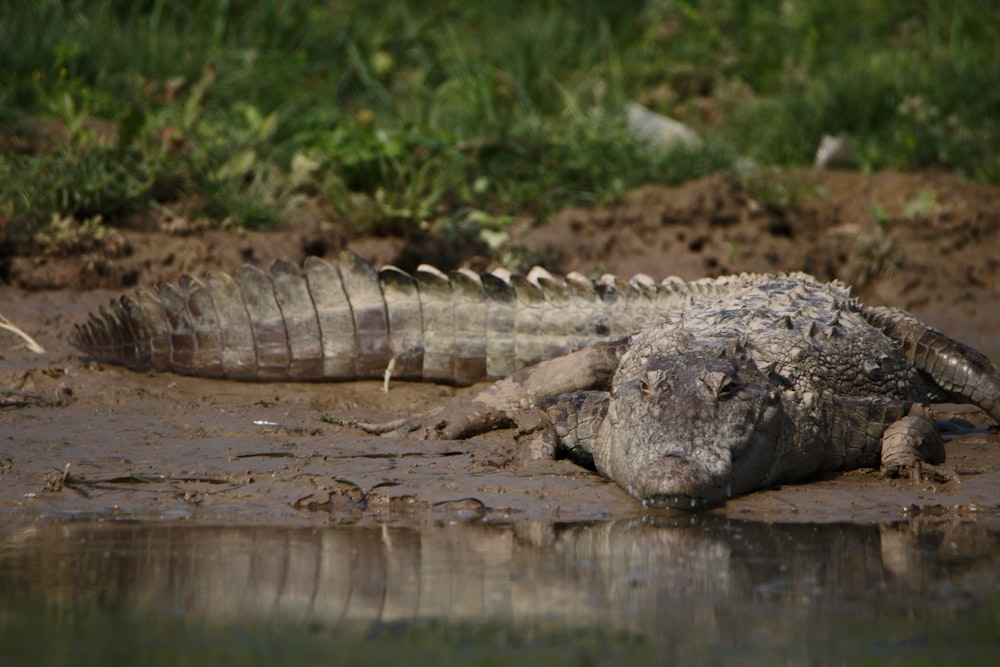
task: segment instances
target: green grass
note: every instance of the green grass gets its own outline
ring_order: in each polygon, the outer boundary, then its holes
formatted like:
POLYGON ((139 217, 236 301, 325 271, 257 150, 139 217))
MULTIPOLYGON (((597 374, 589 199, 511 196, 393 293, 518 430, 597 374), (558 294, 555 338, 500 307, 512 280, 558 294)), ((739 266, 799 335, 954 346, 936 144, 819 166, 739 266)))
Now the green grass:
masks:
POLYGON ((639 183, 679 181, 731 166, 737 154, 779 169, 809 164, 822 133, 850 133, 859 169, 951 169, 985 181, 1000 181, 1000 86, 1000 18, 992 2, 893 3, 888 0, 856 0, 840 3, 652 0, 632 3, 611 0, 571 3, 550 0, 497 3, 214 0, 202 3, 108 0, 8 2, 0 6, 0 249, 33 242, 55 214, 120 224, 148 206, 184 206, 185 213, 245 227, 280 225, 293 197, 315 197, 330 220, 351 230, 477 229, 477 220, 502 220, 519 213, 545 215, 563 206, 611 201, 639 183), (701 149, 655 153, 630 136, 622 121, 621 106, 631 99, 680 119, 707 138, 701 149), (65 131, 62 139, 29 150, 13 139, 38 119, 55 119, 65 131))

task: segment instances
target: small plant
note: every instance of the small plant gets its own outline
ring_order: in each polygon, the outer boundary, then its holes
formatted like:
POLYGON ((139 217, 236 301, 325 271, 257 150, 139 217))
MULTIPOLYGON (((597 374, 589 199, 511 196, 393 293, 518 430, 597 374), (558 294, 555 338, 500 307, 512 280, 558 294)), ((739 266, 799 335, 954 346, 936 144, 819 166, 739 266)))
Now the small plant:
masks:
POLYGON ((781 210, 797 207, 807 196, 821 196, 822 192, 817 184, 801 173, 791 173, 778 169, 757 167, 737 174, 736 178, 742 189, 754 200, 762 206, 775 210, 781 210))
POLYGON ((50 223, 35 234, 34 241, 37 245, 55 254, 72 254, 99 246, 101 242, 113 234, 113 230, 102 224, 102 217, 98 215, 78 221, 74 218, 68 216, 64 217, 54 213, 50 223))
POLYGON ((906 203, 902 214, 905 219, 912 219, 930 213, 937 206, 937 194, 933 189, 925 188, 919 191, 913 198, 906 203))
POLYGON ((10 202, 9 221, 1 231, 0 243, 22 243, 34 240, 39 232, 52 220, 86 219, 98 216, 113 218, 139 208, 147 202, 153 179, 139 155, 132 150, 103 146, 94 147, 76 152, 64 149, 36 156, 16 156, 6 159, 0 157, 0 199, 10 202))
POLYGON ((860 289, 867 285, 871 280, 884 272, 894 263, 895 241, 891 233, 892 218, 876 203, 871 203, 871 212, 876 222, 874 229, 871 233, 861 233, 857 238, 855 248, 853 277, 849 281, 860 289))

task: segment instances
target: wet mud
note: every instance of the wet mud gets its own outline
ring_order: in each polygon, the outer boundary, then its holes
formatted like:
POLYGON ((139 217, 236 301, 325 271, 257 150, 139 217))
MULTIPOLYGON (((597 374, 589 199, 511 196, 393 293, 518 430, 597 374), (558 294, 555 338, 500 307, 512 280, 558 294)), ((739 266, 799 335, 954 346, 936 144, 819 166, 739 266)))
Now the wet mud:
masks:
MULTIPOLYGON (((459 390, 426 384, 365 382, 327 384, 241 383, 132 372, 79 359, 65 334, 89 312, 129 287, 176 279, 182 271, 233 270, 244 260, 264 264, 277 256, 296 261, 317 249, 331 255, 345 244, 371 261, 407 264, 413 250, 398 238, 336 239, 323 232, 318 221, 306 221, 292 231, 277 233, 202 232, 183 236, 126 230, 104 245, 76 254, 14 257, 8 265, 8 284, 0 286, 0 311, 38 340, 48 352, 38 356, 20 346, 16 337, 0 332, 0 500, 5 520, 102 519, 182 520, 207 524, 283 526, 341 524, 424 525, 437 522, 477 522, 633 520, 657 518, 671 513, 644 509, 612 483, 567 461, 529 461, 517 455, 513 433, 502 431, 462 441, 410 441, 366 435, 345 421, 388 419, 429 409, 459 390)), ((1000 190, 961 182, 952 176, 805 172, 793 176, 797 194, 779 205, 767 199, 763 183, 755 191, 719 176, 674 188, 652 187, 633 192, 620 204, 599 209, 564 211, 543 227, 524 222, 513 242, 526 253, 547 259, 552 270, 694 277, 744 271, 806 271, 851 282, 865 302, 906 307, 934 326, 998 359, 1000 350, 1000 190)), ((955 439, 948 444, 948 462, 961 481, 942 483, 880 480, 875 471, 853 471, 751 494, 708 513, 713 516, 773 522, 877 522, 924 517, 993 523, 1000 510, 1000 435, 984 432, 955 439)), ((951 406, 940 412, 985 428, 989 421, 974 408, 951 406)))

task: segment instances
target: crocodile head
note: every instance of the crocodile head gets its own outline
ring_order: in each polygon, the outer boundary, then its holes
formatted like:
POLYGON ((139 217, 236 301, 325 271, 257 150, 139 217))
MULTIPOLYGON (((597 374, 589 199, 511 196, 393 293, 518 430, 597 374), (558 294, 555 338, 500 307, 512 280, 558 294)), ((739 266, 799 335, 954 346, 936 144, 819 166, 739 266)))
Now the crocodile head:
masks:
POLYGON ((691 510, 723 504, 730 497, 765 485, 775 465, 783 416, 780 394, 746 355, 728 354, 709 345, 675 354, 651 356, 633 367, 623 367, 613 382, 608 414, 594 449, 594 462, 601 473, 613 479, 646 505, 691 510))

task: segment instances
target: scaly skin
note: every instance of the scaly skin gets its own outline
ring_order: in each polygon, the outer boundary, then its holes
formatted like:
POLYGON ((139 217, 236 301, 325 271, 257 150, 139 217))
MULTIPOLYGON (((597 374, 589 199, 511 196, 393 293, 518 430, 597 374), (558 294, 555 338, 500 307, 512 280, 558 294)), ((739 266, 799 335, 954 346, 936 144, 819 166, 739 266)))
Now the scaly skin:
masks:
POLYGON ((124 296, 74 330, 71 342, 92 358, 141 370, 153 369, 191 375, 242 380, 351 380, 382 377, 391 364, 392 377, 463 385, 504 377, 526 366, 637 330, 664 310, 683 301, 688 290, 642 284, 627 285, 609 276, 595 283, 575 273, 558 280, 539 268, 527 277, 454 271, 450 276, 424 265, 411 276, 392 266, 377 271, 354 254, 344 253, 337 266, 309 257, 301 270, 286 262, 275 262, 267 273, 246 265, 233 276, 210 272, 204 282, 184 275, 177 286, 161 285, 155 293, 139 289, 133 297, 124 296))
POLYGON ((863 427, 838 441, 832 436, 847 404, 875 405, 874 397, 905 407, 928 399, 924 381, 895 344, 865 321, 856 305, 841 290, 797 277, 787 276, 720 298, 696 299, 682 316, 636 334, 612 381, 608 417, 593 452, 597 469, 622 483, 631 494, 651 505, 701 507, 717 504, 732 496, 776 483, 804 478, 821 470, 879 465, 882 430, 889 420, 869 416, 863 427))
POLYGON ((234 275, 209 274, 204 283, 185 275, 177 285, 122 298, 75 330, 72 341, 90 357, 131 367, 244 380, 346 380, 392 376, 461 384, 503 377, 486 390, 464 393, 428 415, 370 428, 379 432, 399 428, 432 437, 462 437, 545 413, 549 427, 542 436, 577 460, 588 461, 647 505, 694 509, 716 505, 737 494, 829 470, 881 465, 885 474, 904 474, 944 460, 939 434, 914 406, 938 399, 975 403, 1000 422, 1000 372, 984 355, 933 330, 900 309, 862 308, 841 283, 820 283, 808 275, 772 276, 744 275, 688 282, 670 278, 658 284, 641 275, 625 283, 609 275, 594 283, 575 273, 561 279, 536 268, 526 277, 458 271, 450 275, 422 266, 413 277, 391 266, 377 271, 352 254, 343 254, 339 266, 309 258, 302 269, 277 261, 268 273, 245 266, 234 275))

